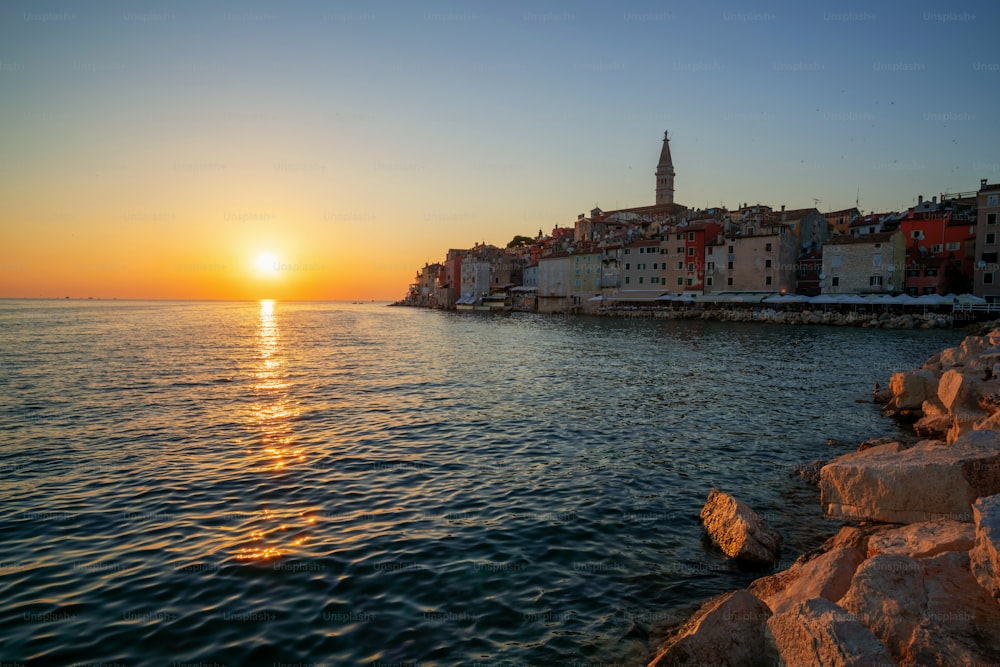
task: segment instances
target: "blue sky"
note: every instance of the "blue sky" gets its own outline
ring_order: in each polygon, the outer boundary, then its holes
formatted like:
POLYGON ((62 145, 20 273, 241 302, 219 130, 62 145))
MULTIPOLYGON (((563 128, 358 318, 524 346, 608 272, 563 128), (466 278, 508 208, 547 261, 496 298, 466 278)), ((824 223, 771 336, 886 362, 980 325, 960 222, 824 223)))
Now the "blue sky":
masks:
MULTIPOLYGON (((171 215, 176 224, 156 233, 196 238, 233 211, 272 215, 303 248, 359 242, 375 228, 385 237, 386 260, 376 268, 385 278, 479 240, 503 244, 513 235, 567 224, 596 204, 606 209, 652 203, 654 167, 664 129, 671 130, 677 201, 693 207, 754 202, 829 210, 859 203, 862 210, 890 210, 910 206, 917 196, 976 190, 981 177, 1000 181, 1000 7, 994 3, 766 3, 743 6, 724 3, 491 3, 481 2, 261 3, 177 2, 156 4, 6 4, 0 23, 0 131, 4 144, 0 214, 4 226, 35 217, 119 220, 135 213, 171 215)), ((274 243, 280 232, 261 228, 253 233, 274 243)))

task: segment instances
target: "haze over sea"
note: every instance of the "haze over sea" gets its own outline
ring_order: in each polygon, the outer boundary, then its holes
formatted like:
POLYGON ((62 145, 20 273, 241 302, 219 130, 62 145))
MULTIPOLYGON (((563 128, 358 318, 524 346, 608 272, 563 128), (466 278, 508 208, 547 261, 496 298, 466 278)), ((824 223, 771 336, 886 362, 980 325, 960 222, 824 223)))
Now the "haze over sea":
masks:
POLYGON ((916 331, 454 313, 342 303, 49 301, 0 300, 0 639, 4 660, 35 664, 114 663, 132 666, 216 662, 231 666, 299 662, 332 665, 418 663, 422 665, 643 663, 646 638, 708 596, 744 585, 761 573, 742 571, 704 541, 697 514, 713 485, 748 502, 786 537, 785 565, 838 525, 816 520, 816 494, 792 472, 799 463, 846 453, 865 438, 897 432, 870 402, 873 382, 918 366, 931 354, 962 339, 962 331, 916 331))

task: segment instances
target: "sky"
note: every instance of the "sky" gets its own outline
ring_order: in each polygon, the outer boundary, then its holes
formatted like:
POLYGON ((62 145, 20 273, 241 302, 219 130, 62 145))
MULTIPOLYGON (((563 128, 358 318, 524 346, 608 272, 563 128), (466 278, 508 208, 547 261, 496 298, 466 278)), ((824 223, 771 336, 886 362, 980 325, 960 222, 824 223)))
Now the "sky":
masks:
POLYGON ((747 203, 871 211, 902 210, 924 197, 977 190, 981 179, 1000 180, 1000 5, 994 2, 800 3, 626 2, 292 2, 4 3, 0 13, 0 297, 64 297, 188 299, 401 299, 419 267, 481 241, 503 246, 514 236, 573 225, 578 213, 654 203, 654 172, 664 131, 669 129, 675 170, 675 201, 694 208, 747 203))

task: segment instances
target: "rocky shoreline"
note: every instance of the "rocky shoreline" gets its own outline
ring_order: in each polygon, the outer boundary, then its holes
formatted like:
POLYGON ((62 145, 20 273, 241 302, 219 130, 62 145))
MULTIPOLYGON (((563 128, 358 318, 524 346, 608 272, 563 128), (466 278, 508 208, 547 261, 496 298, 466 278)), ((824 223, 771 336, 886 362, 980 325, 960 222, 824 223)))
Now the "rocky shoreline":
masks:
POLYGON ((708 308, 646 309, 608 308, 598 312, 598 316, 619 317, 630 319, 695 319, 728 322, 757 322, 778 324, 801 325, 854 326, 863 328, 910 329, 952 328, 954 324, 954 316, 950 313, 863 313, 858 311, 782 310, 767 308, 755 308, 737 307, 733 308, 708 308))
MULTIPOLYGON (((824 515, 845 521, 841 529, 817 549, 798 558, 789 568, 761 577, 747 587, 709 599, 688 620, 668 632, 648 666, 689 665, 1000 665, 1000 327, 986 333, 968 336, 958 345, 933 356, 918 370, 893 375, 888 391, 875 398, 885 404, 884 413, 912 423, 916 437, 862 443, 859 451, 835 458, 821 467, 817 481, 824 515)), ((750 507, 713 488, 700 515, 707 533, 727 556, 749 564, 777 563, 782 540, 750 507)))

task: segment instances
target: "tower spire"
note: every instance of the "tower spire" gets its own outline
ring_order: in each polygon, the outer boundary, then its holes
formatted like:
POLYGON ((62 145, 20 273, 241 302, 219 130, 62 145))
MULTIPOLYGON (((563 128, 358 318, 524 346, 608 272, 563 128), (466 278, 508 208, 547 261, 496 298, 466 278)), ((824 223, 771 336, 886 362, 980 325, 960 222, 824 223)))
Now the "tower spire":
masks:
POLYGON ((675 174, 669 144, 669 132, 665 131, 658 165, 655 172, 656 180, 656 204, 661 205, 674 204, 674 178, 675 174))

